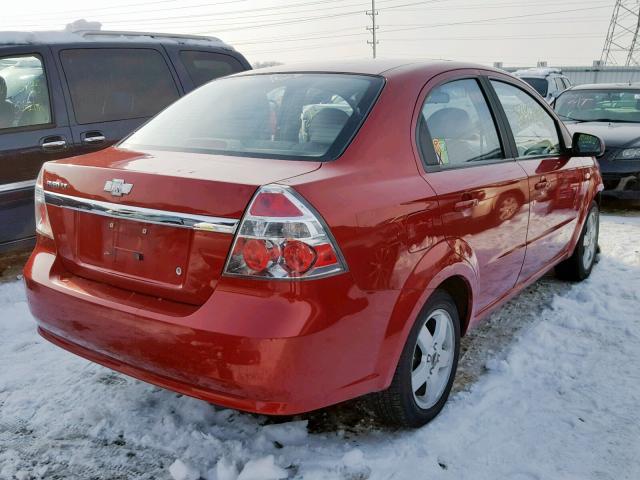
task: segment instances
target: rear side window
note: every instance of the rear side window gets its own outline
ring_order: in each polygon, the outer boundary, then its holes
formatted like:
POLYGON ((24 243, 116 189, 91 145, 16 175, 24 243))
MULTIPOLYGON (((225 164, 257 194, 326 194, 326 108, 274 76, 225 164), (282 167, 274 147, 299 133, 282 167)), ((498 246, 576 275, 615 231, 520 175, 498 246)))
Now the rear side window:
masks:
POLYGON ((212 52, 196 51, 185 51, 180 51, 180 58, 188 73, 195 87, 198 87, 214 79, 234 73, 245 70, 239 61, 231 56, 212 52))
POLYGON ((545 78, 525 77, 520 78, 527 83, 535 89, 542 97, 546 97, 548 93, 548 80, 545 78))
POLYGON ((48 88, 42 60, 38 55, 27 55, 14 57, 0 57, 0 130, 9 128, 33 126, 37 125, 48 124, 52 122, 48 88))
POLYGON ((504 156, 495 124, 484 96, 476 80, 466 79, 451 82, 437 87, 430 92, 423 106, 418 125, 418 144, 428 164, 447 166, 459 166, 484 161, 504 159, 504 156))
POLYGON ((151 49, 72 49, 61 52, 61 60, 68 83, 77 123, 84 124, 138 118, 143 118, 152 116, 177 99, 179 95, 174 81, 163 57, 158 51, 151 49))
POLYGON ((374 103, 384 83, 381 77, 344 74, 288 74, 254 74, 220 79, 203 86, 183 98, 157 116, 127 139, 121 146, 125 148, 143 148, 211 153, 252 157, 297 159, 331 160, 337 158, 348 145, 374 103))
POLYGON ((533 98, 529 94, 518 88, 506 83, 492 80, 491 82, 505 112, 513 134, 518 152, 519 158, 546 155, 552 155, 560 152, 560 143, 557 128, 553 117, 533 98))

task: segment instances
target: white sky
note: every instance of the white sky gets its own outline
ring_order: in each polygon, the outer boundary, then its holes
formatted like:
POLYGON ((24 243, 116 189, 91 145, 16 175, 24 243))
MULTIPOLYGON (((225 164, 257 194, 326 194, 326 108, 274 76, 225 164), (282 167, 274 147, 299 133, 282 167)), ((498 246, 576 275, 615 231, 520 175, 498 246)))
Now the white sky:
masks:
MULTIPOLYGON (((67 23, 82 18, 103 23, 103 29, 207 34, 217 36, 233 45, 252 61, 274 60, 288 62, 316 59, 371 57, 370 35, 365 28, 372 23, 364 11, 371 8, 371 0, 128 0, 117 0, 97 3, 77 0, 31 0, 23 3, 16 2, 0 16, 0 30, 41 30, 62 29, 67 23)), ((489 64, 501 60, 505 66, 528 66, 545 59, 551 65, 591 65, 593 60, 600 58, 615 0, 376 0, 380 57, 396 57, 445 58, 489 64)))

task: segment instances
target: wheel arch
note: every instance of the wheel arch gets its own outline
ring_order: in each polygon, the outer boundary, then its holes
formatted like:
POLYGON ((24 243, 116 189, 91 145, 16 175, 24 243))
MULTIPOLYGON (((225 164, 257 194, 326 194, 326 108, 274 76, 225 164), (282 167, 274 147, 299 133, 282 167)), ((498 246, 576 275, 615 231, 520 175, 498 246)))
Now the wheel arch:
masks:
POLYGON ((391 382, 408 336, 416 320, 422 313, 431 295, 438 289, 444 290, 452 296, 457 306, 461 321, 461 335, 465 334, 474 316, 474 295, 477 290, 477 276, 469 261, 456 253, 447 242, 443 241, 427 252, 418 263, 402 289, 391 315, 378 357, 376 371, 381 381, 379 386, 380 390, 387 388, 391 382))

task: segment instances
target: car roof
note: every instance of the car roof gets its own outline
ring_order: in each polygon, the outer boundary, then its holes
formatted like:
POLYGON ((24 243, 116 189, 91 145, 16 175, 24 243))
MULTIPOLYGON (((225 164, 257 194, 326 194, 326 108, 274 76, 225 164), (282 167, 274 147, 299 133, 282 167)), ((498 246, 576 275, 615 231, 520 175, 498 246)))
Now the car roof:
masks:
POLYGON ((390 78, 412 72, 421 73, 432 73, 436 74, 441 72, 460 69, 478 69, 503 73, 504 71, 481 65, 443 60, 427 60, 389 59, 379 59, 339 60, 338 61, 294 63, 269 67, 235 74, 237 76, 268 73, 342 73, 372 75, 378 75, 390 78))
POLYGON ((640 89, 640 83, 602 83, 598 84, 585 84, 577 85, 571 88, 571 90, 636 90, 640 89))
POLYGON ((105 43, 113 44, 166 43, 207 47, 215 47, 227 50, 235 50, 229 45, 215 37, 149 32, 119 31, 91 30, 74 30, 72 31, 34 31, 30 32, 10 31, 0 32, 0 46, 13 45, 49 45, 54 44, 59 45, 70 44, 105 43))
POLYGON ((536 68, 520 69, 513 72, 513 75, 520 77, 535 78, 545 78, 554 75, 563 76, 563 72, 560 68, 552 67, 538 67, 536 68))

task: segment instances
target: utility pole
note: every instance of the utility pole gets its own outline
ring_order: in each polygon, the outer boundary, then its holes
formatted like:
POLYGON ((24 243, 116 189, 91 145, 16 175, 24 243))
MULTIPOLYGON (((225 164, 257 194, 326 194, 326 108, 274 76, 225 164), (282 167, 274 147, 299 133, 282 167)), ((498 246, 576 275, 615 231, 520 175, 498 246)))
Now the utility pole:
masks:
POLYGON ((366 12, 367 15, 371 17, 372 21, 372 26, 367 28, 367 30, 371 31, 372 35, 372 40, 366 42, 372 46, 372 55, 375 60, 377 53, 377 43, 378 45, 377 36, 377 29, 379 28, 377 25, 376 19, 378 12, 375 7, 375 0, 371 0, 371 10, 366 12))
POLYGON ((640 33, 640 1, 636 0, 616 0, 607 35, 600 60, 600 63, 604 65, 618 65, 635 66, 640 65, 640 47, 638 43, 638 37, 640 33))

